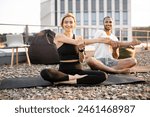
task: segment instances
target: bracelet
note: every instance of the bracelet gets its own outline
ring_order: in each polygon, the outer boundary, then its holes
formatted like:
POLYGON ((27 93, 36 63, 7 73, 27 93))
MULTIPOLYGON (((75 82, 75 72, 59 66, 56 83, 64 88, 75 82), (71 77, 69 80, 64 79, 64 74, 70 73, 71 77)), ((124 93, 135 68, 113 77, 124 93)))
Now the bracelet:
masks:
POLYGON ((78 52, 84 52, 85 48, 81 49, 77 49, 80 51, 78 52))

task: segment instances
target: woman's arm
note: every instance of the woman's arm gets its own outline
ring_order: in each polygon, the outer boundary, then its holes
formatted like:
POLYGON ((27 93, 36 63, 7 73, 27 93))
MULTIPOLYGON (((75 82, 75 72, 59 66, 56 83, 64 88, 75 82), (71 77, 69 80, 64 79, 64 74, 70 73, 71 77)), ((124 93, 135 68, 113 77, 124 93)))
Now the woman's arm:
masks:
MULTIPOLYGON (((85 58, 85 43, 81 44, 77 46, 78 48, 79 56, 79 60, 80 62, 84 62, 85 58)), ((83 40, 83 39, 84 38, 80 39, 83 40)))
POLYGON ((85 45, 87 45, 97 43, 101 43, 110 44, 111 42, 112 41, 108 38, 104 38, 100 37, 99 38, 89 39, 84 39, 85 45))
POLYGON ((55 38, 55 42, 67 43, 70 44, 75 45, 79 45, 83 43, 85 43, 83 42, 85 41, 81 40, 82 36, 76 36, 76 39, 73 39, 68 37, 63 34, 57 34, 55 38))

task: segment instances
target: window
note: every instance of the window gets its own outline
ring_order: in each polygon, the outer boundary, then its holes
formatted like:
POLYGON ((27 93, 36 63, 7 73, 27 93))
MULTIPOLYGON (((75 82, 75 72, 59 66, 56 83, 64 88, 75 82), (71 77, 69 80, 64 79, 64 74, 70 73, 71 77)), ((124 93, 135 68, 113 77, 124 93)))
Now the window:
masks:
POLYGON ((96 25, 96 0, 92 0, 91 5, 92 15, 91 13, 92 17, 91 16, 92 19, 92 25, 96 25))
POLYGON ((84 0, 83 3, 84 1, 84 25, 88 25, 88 0, 84 0))
POLYGON ((83 3, 84 1, 84 12, 88 12, 88 0, 84 0, 83 3))
POLYGON ((104 0, 99 0, 99 9, 100 13, 102 11, 104 11, 104 0))
POLYGON ((120 25, 120 13, 121 12, 117 11, 115 13, 115 25, 120 25))
POLYGON ((91 8, 92 12, 96 12, 96 0, 92 0, 91 3, 91 8))
POLYGON ((93 11, 92 14, 92 25, 96 25, 96 11, 95 14, 93 11))
POLYGON ((115 0, 115 11, 120 11, 120 6, 119 8, 120 4, 120 0, 115 0))
POLYGON ((68 0, 68 12, 72 12, 73 11, 72 8, 73 7, 72 4, 72 0, 68 0))
POLYGON ((128 0, 123 0, 123 24, 126 25, 128 24, 128 0))
POLYGON ((60 13, 61 17, 63 17, 65 13, 65 4, 64 0, 61 0, 60 3, 60 13))
POLYGON ((123 41, 127 41, 128 39, 127 40, 128 36, 128 29, 126 28, 125 27, 122 31, 122 39, 123 41))
POLYGON ((112 17, 112 0, 107 0, 107 16, 108 16, 112 17))
POLYGON ((123 24, 126 25, 128 24, 128 13, 127 12, 123 12, 123 24))
POLYGON ((112 17, 112 12, 108 11, 107 13, 107 17, 108 16, 112 17))
POLYGON ((78 29, 77 27, 76 31, 76 35, 81 35, 81 29, 80 28, 78 29))
POLYGON ((78 11, 76 14, 76 19, 77 25, 80 25, 81 23, 80 17, 81 15, 78 11))
POLYGON ((112 0, 107 0, 107 11, 112 11, 112 0))
POLYGON ((99 12, 99 24, 102 25, 103 25, 104 12, 99 12))
POLYGON ((89 32, 88 28, 84 28, 84 38, 89 38, 89 32))
POLYGON ((116 28, 115 31, 115 35, 120 41, 120 28, 116 28))
POLYGON ((93 38, 95 34, 96 30, 97 32, 96 28, 92 28, 91 31, 91 38, 93 38))
POLYGON ((123 12, 126 11, 128 11, 128 0, 123 0, 123 12))
POLYGON ((80 8, 80 0, 76 0, 76 17, 77 25, 80 25, 81 24, 81 20, 80 17, 81 19, 80 8))
POLYGON ((80 0, 76 0, 76 12, 80 12, 80 0))
POLYGON ((103 25, 104 12, 104 0, 99 0, 99 24, 102 25, 103 25))
POLYGON ((115 0, 115 25, 120 25, 120 0, 115 0))
POLYGON ((88 25, 88 13, 86 11, 84 14, 84 25, 88 25))

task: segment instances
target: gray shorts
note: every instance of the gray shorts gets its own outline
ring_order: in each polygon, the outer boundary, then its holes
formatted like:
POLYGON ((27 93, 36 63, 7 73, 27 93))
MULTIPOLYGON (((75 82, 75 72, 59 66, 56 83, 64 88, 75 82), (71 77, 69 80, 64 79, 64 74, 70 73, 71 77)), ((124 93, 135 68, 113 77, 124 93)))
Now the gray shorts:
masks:
POLYGON ((96 60, 102 61, 101 62, 105 65, 111 67, 117 65, 118 64, 118 60, 109 58, 100 58, 96 60))

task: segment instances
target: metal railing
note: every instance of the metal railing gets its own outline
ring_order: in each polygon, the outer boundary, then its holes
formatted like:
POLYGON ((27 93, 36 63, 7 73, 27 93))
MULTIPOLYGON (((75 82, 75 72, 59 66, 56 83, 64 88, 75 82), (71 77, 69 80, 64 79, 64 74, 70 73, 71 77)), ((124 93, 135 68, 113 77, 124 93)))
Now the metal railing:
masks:
POLYGON ((149 45, 150 41, 149 43, 150 37, 150 30, 132 30, 132 38, 135 39, 140 40, 143 44, 144 42, 146 46, 145 49, 146 50, 150 49, 149 48, 149 45))
MULTIPOLYGON (((0 23, 1 28, 0 29, 0 42, 2 41, 1 37, 2 35, 1 30, 3 30, 2 25, 5 29, 6 26, 12 27, 12 31, 14 29, 19 29, 19 31, 22 31, 18 33, 23 33, 24 35, 25 40, 28 40, 30 34, 32 34, 36 33, 44 29, 50 29, 54 31, 55 32, 61 32, 62 30, 63 29, 59 26, 42 25, 33 25, 17 24, 10 24, 0 23), (32 30, 32 29, 36 29, 37 30, 32 30), (30 30, 30 33, 29 32, 30 30)), ((148 49, 149 45, 150 34, 150 30, 139 30, 141 29, 135 30, 133 28, 132 33, 132 39, 137 39, 141 41, 146 44, 145 50, 146 49, 148 49)), ((88 27, 77 27, 78 29, 80 29, 78 28, 83 29, 88 27)), ((7 34, 12 32, 6 32, 4 33, 3 31, 3 34, 7 34)), ((119 35, 119 36, 122 40, 123 36, 123 35, 119 35)))

